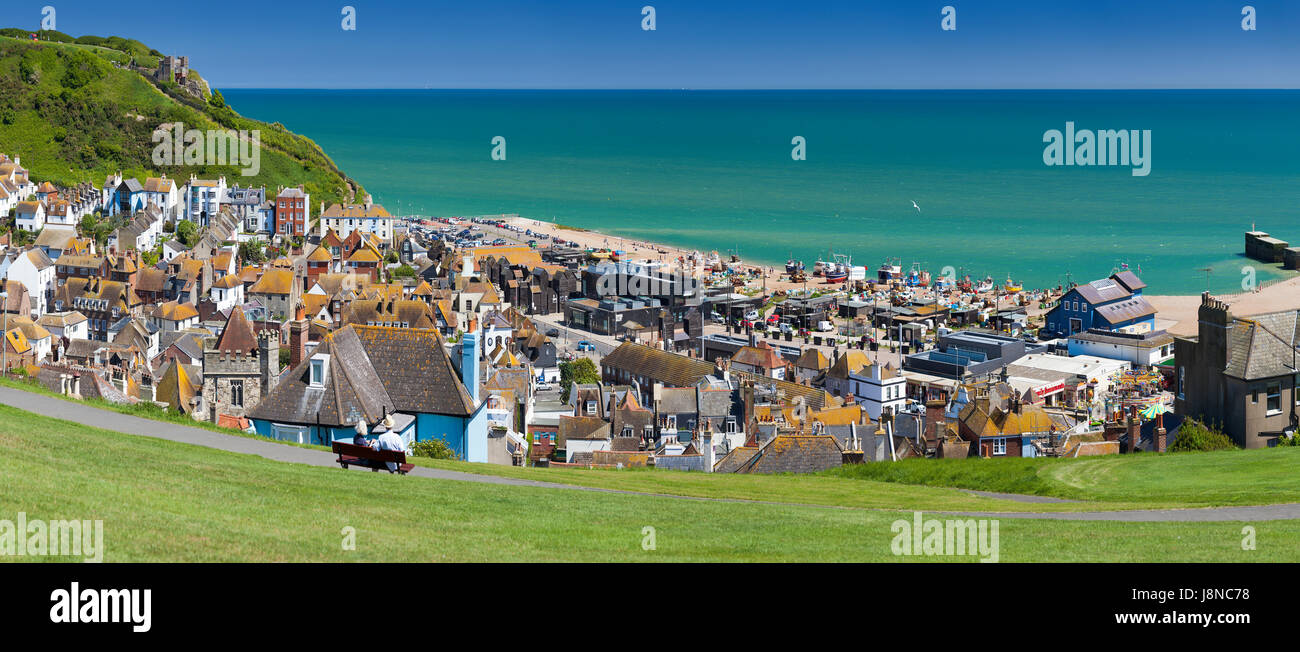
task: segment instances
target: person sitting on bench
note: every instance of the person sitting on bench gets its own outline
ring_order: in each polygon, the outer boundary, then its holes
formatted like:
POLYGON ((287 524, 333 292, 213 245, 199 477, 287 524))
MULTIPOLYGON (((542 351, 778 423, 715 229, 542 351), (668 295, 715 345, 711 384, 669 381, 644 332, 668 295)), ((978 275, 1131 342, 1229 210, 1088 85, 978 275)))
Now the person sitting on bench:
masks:
MULTIPOLYGON (((378 435, 375 441, 371 444, 371 448, 378 451, 398 451, 405 452, 405 444, 399 436, 389 429, 393 424, 392 416, 389 416, 375 428, 375 433, 378 435)), ((396 462, 386 462, 387 467, 390 471, 394 471, 398 468, 396 462)))
POLYGON ((366 436, 367 427, 364 421, 358 421, 355 427, 356 431, 353 442, 354 445, 371 447, 371 443, 366 436))

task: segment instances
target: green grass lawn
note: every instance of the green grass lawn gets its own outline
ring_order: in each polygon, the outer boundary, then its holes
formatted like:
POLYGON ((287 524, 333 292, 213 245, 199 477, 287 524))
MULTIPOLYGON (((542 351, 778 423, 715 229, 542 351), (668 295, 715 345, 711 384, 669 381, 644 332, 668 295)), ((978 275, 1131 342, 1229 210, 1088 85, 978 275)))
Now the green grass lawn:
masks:
MULTIPOLYGON (((31 519, 103 519, 107 561, 971 561, 969 557, 897 557, 890 553, 891 523, 911 513, 816 507, 734 503, 444 481, 278 463, 257 457, 90 428, 0 405, 0 518, 13 520, 21 510, 31 519), (356 529, 356 550, 343 551, 341 530, 347 525, 356 529), (655 527, 656 550, 642 550, 645 527, 655 527)), ((1001 561, 1298 561, 1299 521, 1257 523, 1258 551, 1241 551, 1241 523, 1163 523, 1141 524, 1002 519, 999 524, 1001 561)))
MULTIPOLYGON (((1300 448, 1150 455, 1146 454, 1072 459, 920 460, 848 466, 817 474, 748 475, 744 474, 708 474, 647 469, 522 468, 411 457, 411 463, 442 469, 606 489, 681 496, 734 499, 859 508, 964 511, 1050 512, 1197 507, 1300 502, 1300 475, 1292 471, 1300 462, 1300 448), (960 489, 1062 497, 1079 503, 1027 503, 973 496, 960 489)), ((262 438, 145 405, 126 406, 97 401, 88 403, 104 409, 256 439, 262 438)), ((0 379, 2 385, 71 400, 26 380, 0 379)), ((325 446, 285 444, 328 451, 325 446)))
POLYGON ((895 463, 848 466, 823 473, 827 476, 917 486, 952 487, 1047 496, 1106 503, 1140 504, 1148 507, 1246 505, 1300 502, 1300 448, 1287 447, 1272 449, 1238 450, 1201 453, 1134 454, 1075 458, 1029 458, 945 460, 915 459, 895 463))

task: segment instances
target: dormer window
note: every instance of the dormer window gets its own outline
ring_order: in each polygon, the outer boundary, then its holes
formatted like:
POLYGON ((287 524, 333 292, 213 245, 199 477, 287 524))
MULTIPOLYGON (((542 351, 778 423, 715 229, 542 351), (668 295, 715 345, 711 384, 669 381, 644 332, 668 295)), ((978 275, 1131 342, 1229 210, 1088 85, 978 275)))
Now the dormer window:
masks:
POLYGON ((597 404, 596 401, 586 401, 586 410, 587 414, 592 415, 596 414, 596 408, 597 404))
POLYGON ((310 360, 310 370, 309 383, 311 387, 324 387, 327 377, 328 366, 329 358, 329 354, 316 354, 310 360))

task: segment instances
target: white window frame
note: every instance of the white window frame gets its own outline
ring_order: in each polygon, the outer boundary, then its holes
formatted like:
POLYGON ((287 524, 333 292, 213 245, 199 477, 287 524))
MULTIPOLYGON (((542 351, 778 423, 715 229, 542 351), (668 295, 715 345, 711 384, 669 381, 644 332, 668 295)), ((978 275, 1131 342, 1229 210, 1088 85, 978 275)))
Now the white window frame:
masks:
POLYGON ((1006 438, 998 438, 992 440, 992 454, 995 456, 1005 456, 1007 452, 1006 445, 1006 438))
POLYGON ((1266 386, 1265 390, 1266 398, 1266 416, 1272 416, 1282 413, 1281 404, 1282 406, 1281 393, 1281 385, 1280 381, 1273 385, 1266 386), (1269 406, 1273 401, 1276 397, 1277 408, 1270 408, 1269 406))

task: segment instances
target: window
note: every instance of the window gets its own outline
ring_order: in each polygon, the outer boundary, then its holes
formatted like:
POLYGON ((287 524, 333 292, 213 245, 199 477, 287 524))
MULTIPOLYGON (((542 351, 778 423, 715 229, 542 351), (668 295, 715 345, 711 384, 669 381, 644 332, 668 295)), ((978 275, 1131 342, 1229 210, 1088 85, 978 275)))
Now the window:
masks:
POLYGON ((993 455, 1006 455, 1006 438, 992 439, 992 445, 993 455))
POLYGON ((244 388, 242 380, 232 380, 230 383, 230 405, 236 407, 242 407, 244 404, 244 388))
POLYGON ((1266 400, 1266 410, 1268 414, 1276 414, 1281 412, 1281 386, 1279 382, 1268 386, 1266 400))
POLYGON ((676 422, 676 415, 667 415, 665 422, 665 429, 675 431, 677 427, 676 422))
POLYGON ((737 433, 737 424, 735 418, 728 418, 725 425, 725 433, 737 433))
POLYGON ((1081 308, 1082 312, 1087 312, 1088 308, 1086 302, 1085 302, 1081 304, 1081 308))
POLYGON ((592 415, 596 415, 596 401, 586 401, 586 410, 587 414, 592 415))
POLYGON ((323 387, 326 381, 328 361, 329 357, 327 354, 320 354, 313 357, 310 362, 310 385, 314 387, 323 387))
POLYGON ((634 431, 631 426, 625 426, 622 430, 622 437, 634 437, 634 431))
POLYGON ((1178 399, 1184 399, 1185 371, 1185 367, 1178 367, 1178 399))

